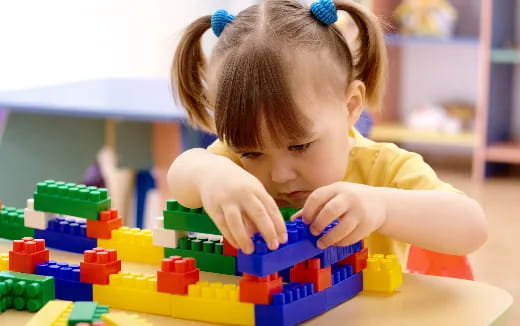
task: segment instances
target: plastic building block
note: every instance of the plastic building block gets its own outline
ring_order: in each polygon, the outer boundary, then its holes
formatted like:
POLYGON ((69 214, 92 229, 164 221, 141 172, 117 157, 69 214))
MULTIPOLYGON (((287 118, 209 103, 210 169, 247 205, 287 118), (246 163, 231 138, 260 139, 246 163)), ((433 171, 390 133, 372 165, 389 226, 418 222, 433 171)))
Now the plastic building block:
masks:
POLYGON ((34 200, 35 199, 31 198, 27 200, 27 206, 24 210, 24 223, 25 227, 30 228, 43 230, 47 228, 48 221, 51 214, 46 213, 37 211, 34 210, 34 200))
POLYGON ((48 212, 90 219, 97 220, 99 212, 110 208, 111 202, 107 189, 94 187, 88 187, 84 185, 71 183, 59 182, 52 180, 47 180, 44 182, 38 183, 36 192, 34 194, 34 209, 37 211, 48 212))
POLYGON ((171 312, 171 294, 157 292, 157 280, 155 275, 145 275, 137 273, 120 273, 110 275, 110 281, 108 285, 94 285, 94 300, 102 304, 108 305, 112 308, 116 308, 133 311, 169 316, 171 312))
POLYGON ((9 271, 33 274, 36 270, 36 265, 43 263, 49 260, 49 250, 45 248, 45 240, 41 239, 34 239, 30 237, 25 237, 21 240, 14 240, 12 243, 12 249, 9 253, 9 271))
POLYGON ((92 238, 109 239, 111 238, 111 231, 120 228, 122 225, 122 219, 118 215, 118 211, 115 209, 108 210, 102 211, 99 214, 99 220, 87 220, 86 227, 86 232, 87 236, 92 238))
POLYGON ((339 265, 344 265, 349 264, 353 266, 354 273, 357 273, 361 271, 367 267, 368 252, 368 248, 365 248, 360 251, 338 262, 339 265))
POLYGON ((109 312, 108 306, 99 305, 97 302, 85 302, 79 301, 75 302, 74 306, 69 316, 68 321, 68 326, 74 326, 82 322, 86 322, 90 324, 97 321, 101 321, 101 315, 109 312))
POLYGON ((391 293, 402 284, 402 269, 400 264, 399 264, 395 255, 389 255, 385 256, 381 254, 374 255, 369 255, 367 262, 367 268, 363 270, 363 290, 367 291, 391 293))
POLYGON ((199 281, 200 273, 199 269, 195 267, 195 259, 189 257, 187 258, 183 258, 179 256, 171 256, 173 257, 162 259, 161 270, 157 272, 157 291, 175 294, 187 294, 188 285, 193 284, 199 281))
POLYGON ((238 254, 238 249, 234 248, 229 242, 227 239, 223 238, 223 254, 227 256, 232 256, 236 257, 238 254))
POLYGON ((136 314, 130 314, 122 312, 110 312, 112 313, 103 314, 101 317, 107 326, 153 326, 152 324, 140 316, 136 314))
POLYGON ((214 240, 208 240, 207 238, 190 236, 178 240, 178 248, 164 248, 166 258, 167 257, 171 256, 192 257, 196 259, 198 268, 203 271, 218 273, 223 274, 236 275, 236 258, 231 256, 223 256, 223 245, 220 241, 214 240))
POLYGON ((121 270, 121 260, 117 258, 117 251, 113 249, 94 248, 93 250, 86 250, 84 253, 84 261, 80 263, 80 282, 95 284, 108 284, 109 280, 109 275, 119 273, 121 270))
POLYGON ((247 325, 254 325, 254 304, 249 303, 239 302, 238 297, 239 290, 236 285, 230 284, 200 282, 188 286, 188 296, 171 295, 171 316, 177 318, 190 319, 222 324, 247 325))
POLYGON ((35 235, 36 237, 45 239, 48 247, 76 253, 82 253, 87 250, 97 247, 97 239, 86 237, 86 225, 84 221, 77 221, 71 218, 58 217, 48 221, 48 226, 46 230, 35 230, 35 235))
POLYGON ((276 273, 263 277, 259 277, 244 273, 242 278, 240 281, 240 302, 247 302, 259 304, 271 304, 271 295, 282 291, 282 278, 276 273))
POLYGON ((362 240, 355 243, 347 246, 336 246, 326 247, 321 254, 316 257, 321 259, 321 267, 324 267, 335 264, 340 261, 362 250, 363 249, 362 240))
POLYGON ((164 228, 164 216, 156 217, 156 226, 152 229, 153 243, 156 246, 167 248, 177 248, 177 243, 179 239, 188 235, 186 231, 173 230, 164 228))
POLYGON ((54 261, 50 261, 36 266, 36 274, 55 277, 55 297, 58 299, 74 301, 92 301, 93 295, 92 284, 80 282, 80 265, 76 264, 58 263, 54 261))
POLYGON ((112 235, 111 239, 98 239, 98 246, 108 248, 112 248, 117 249, 120 259, 126 262, 136 262, 159 265, 163 257, 163 248, 153 245, 152 234, 152 230, 143 230, 136 228, 121 227, 121 228, 112 231, 112 235))
POLYGON ((255 325, 293 325, 304 321, 327 311, 335 306, 340 304, 359 293, 362 289, 362 273, 347 276, 346 266, 335 273, 336 276, 332 286, 320 292, 314 292, 312 283, 291 283, 284 285, 284 292, 272 295, 273 304, 269 305, 263 305, 259 304, 255 305, 255 325))
POLYGON ((0 253, 0 271, 7 270, 9 269, 9 254, 7 253, 0 253))
POLYGON ((80 322, 75 324, 75 326, 106 326, 105 322, 100 320, 101 321, 96 321, 92 323, 86 322, 80 322))
POLYGON ((51 300, 41 309, 37 312, 25 326, 67 326, 68 317, 73 307, 73 302, 69 301, 55 300, 51 300))
POLYGON ((181 205, 176 200, 168 200, 166 209, 163 211, 164 221, 164 228, 169 229, 186 231, 220 235, 221 233, 209 216, 205 212, 202 208, 190 209, 181 205))
POLYGON ((290 271, 290 276, 291 282, 312 283, 316 292, 319 292, 331 286, 332 282, 331 266, 321 268, 319 258, 315 258, 299 263, 294 266, 290 271))
POLYGON ((282 207, 280 208, 279 208, 283 218, 285 222, 290 222, 290 217, 298 211, 299 210, 291 207, 282 207))
POLYGON ((22 209, 17 209, 12 207, 2 206, 2 209, 0 211, 0 238, 12 240, 16 240, 20 239, 24 237, 35 237, 34 229, 28 228, 24 226, 24 213, 22 209))
POLYGON ((0 298, 0 311, 13 307, 18 310, 27 310, 31 312, 37 311, 49 301, 54 299, 54 279, 51 277, 15 272, 7 271, 2 271, 0 274, 0 298))

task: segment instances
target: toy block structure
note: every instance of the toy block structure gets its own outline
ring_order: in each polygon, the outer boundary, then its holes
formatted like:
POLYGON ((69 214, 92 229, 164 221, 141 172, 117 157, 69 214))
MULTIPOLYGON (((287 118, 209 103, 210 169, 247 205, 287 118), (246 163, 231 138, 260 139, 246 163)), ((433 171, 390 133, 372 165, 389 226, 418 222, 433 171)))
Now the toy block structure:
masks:
POLYGON ((362 240, 355 243, 347 246, 332 246, 328 247, 319 255, 316 257, 320 258, 321 267, 324 267, 332 265, 340 261, 352 256, 352 255, 357 253, 363 249, 362 240))
POLYGON ((196 259, 198 268, 203 271, 218 273, 223 274, 236 275, 236 257, 223 255, 223 244, 218 240, 210 240, 205 237, 200 237, 190 236, 179 239, 177 248, 165 248, 164 251, 166 257, 172 256, 191 257, 196 259))
POLYGON ((74 326, 80 323, 88 323, 89 325, 102 320, 101 315, 109 312, 108 306, 99 305, 97 302, 85 302, 79 301, 75 302, 74 306, 68 318, 68 326, 74 326))
POLYGON ((157 271, 157 291, 175 294, 187 294, 188 289, 188 285, 198 282, 200 277, 199 269, 195 267, 195 259, 191 258, 183 258, 179 256, 171 256, 173 257, 162 259, 161 270, 157 271))
POLYGON ((36 191, 34 194, 34 210, 43 212, 47 212, 84 218, 89 219, 98 220, 99 212, 109 209, 111 205, 111 201, 107 189, 94 187, 90 187, 80 184, 57 182, 53 180, 47 180, 44 182, 38 183, 36 191))
POLYGON ((6 271, 2 271, 0 274, 0 298, 0 312, 8 308, 13 307, 18 310, 27 310, 31 312, 37 311, 45 305, 49 301, 54 299, 54 279, 50 277, 16 272, 6 271))
POLYGON ((357 252, 338 262, 339 265, 352 265, 353 267, 354 273, 357 273, 361 271, 367 267, 368 252, 368 248, 363 248, 361 251, 357 252))
POLYGON ((45 248, 45 240, 41 239, 34 239, 30 237, 25 237, 21 240, 14 240, 12 243, 12 249, 9 253, 9 271, 33 274, 36 270, 36 265, 43 263, 49 260, 49 250, 45 248))
POLYGON ((229 242, 226 238, 223 238, 223 254, 226 256, 231 256, 236 257, 238 254, 238 249, 234 248, 229 242))
POLYGON ((174 200, 168 200, 166 208, 163 212, 164 220, 164 228, 167 229, 195 232, 220 235, 221 233, 211 219, 202 208, 192 209, 183 206, 174 200))
POLYGON ((9 254, 7 253, 0 253, 0 271, 7 270, 9 270, 9 254))
POLYGON ((118 215, 118 211, 115 209, 110 209, 99 212, 99 220, 87 220, 86 225, 86 233, 87 237, 95 238, 100 239, 111 239, 111 231, 122 227, 122 219, 118 215))
POLYGON ((316 292, 319 292, 331 286, 332 282, 331 265, 321 268, 320 258, 315 258, 296 264, 290 271, 290 278, 291 282, 312 283, 316 292))
POLYGON ((26 325, 27 326, 67 326, 68 322, 68 317, 73 308, 73 302, 69 301, 55 300, 51 300, 41 309, 36 313, 26 325))
POLYGON ((157 280, 155 275, 123 272, 125 273, 110 274, 109 284, 105 285, 93 285, 95 301, 112 307, 131 311, 148 313, 169 316, 171 313, 171 294, 157 292, 157 280))
POLYGON ((204 282, 200 282, 188 286, 188 296, 171 295, 171 316, 177 318, 189 319, 222 324, 245 325, 255 325, 255 319, 254 304, 241 302, 239 300, 239 290, 237 286, 233 284, 212 283, 204 282))
POLYGON ((258 304, 271 304, 271 296, 276 293, 280 293, 282 290, 282 278, 275 273, 268 276, 260 277, 244 273, 242 278, 240 281, 240 302, 248 302, 258 304))
POLYGON ((24 212, 24 223, 25 227, 30 228, 44 230, 46 229, 51 214, 46 213, 37 211, 34 210, 34 199, 30 197, 27 201, 26 209, 25 207, 24 212))
POLYGON ((121 260, 117 258, 117 251, 113 249, 94 248, 93 250, 86 250, 84 253, 84 261, 80 262, 80 282, 84 283, 99 284, 108 284, 109 280, 109 275, 119 273, 121 270, 121 260))
POLYGON ((55 295, 56 299, 75 301, 91 301, 93 298, 93 293, 92 284, 80 282, 80 265, 76 264, 60 263, 51 260, 43 264, 36 265, 36 274, 53 277, 55 281, 55 295))
POLYGON ((367 268, 363 270, 363 290, 369 292, 376 292, 391 293, 402 284, 402 269, 400 264, 399 264, 395 255, 387 255, 377 254, 375 255, 369 255, 367 262, 367 268))
POLYGON ((97 239, 87 237, 86 232, 86 223, 83 221, 76 221, 75 219, 69 218, 57 217, 48 221, 48 226, 46 230, 35 230, 35 236, 39 238, 45 239, 47 246, 51 248, 58 249, 71 252, 82 253, 87 250, 97 247, 97 239))
POLYGON ((299 323, 323 313, 349 299, 361 291, 363 283, 361 273, 346 276, 345 272, 339 272, 331 287, 319 292, 314 292, 314 288, 312 283, 293 283, 285 284, 282 293, 274 294, 272 298, 273 303, 270 305, 263 305, 259 304, 255 305, 255 325, 293 325, 299 323))
POLYGON ((164 227, 164 216, 159 216, 155 218, 156 226, 152 230, 153 244, 156 246, 170 248, 177 248, 178 240, 189 235, 186 231, 166 229, 164 227))
POLYGON ((11 240, 15 240, 20 239, 24 237, 35 237, 34 229, 30 228, 24 226, 24 213, 23 209, 17 209, 13 207, 2 206, 0 213, 0 238, 11 240))
POLYGON ((123 261, 136 262, 159 265, 164 255, 164 249, 153 245, 152 234, 152 230, 142 230, 138 228, 121 227, 121 228, 112 231, 110 239, 98 239, 98 246, 108 248, 113 248, 117 250, 119 256, 123 261))
POLYGON ((101 315, 102 320, 105 322, 106 326, 153 326, 152 324, 136 314, 130 314, 122 312, 112 312, 101 315))

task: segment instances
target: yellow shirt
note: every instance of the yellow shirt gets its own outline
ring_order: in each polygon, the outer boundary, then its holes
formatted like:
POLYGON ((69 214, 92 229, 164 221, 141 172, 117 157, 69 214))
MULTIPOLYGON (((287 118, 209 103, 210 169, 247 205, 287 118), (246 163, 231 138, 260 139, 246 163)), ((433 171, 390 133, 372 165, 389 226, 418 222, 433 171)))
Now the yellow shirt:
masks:
MULTIPOLYGON (((375 142, 364 137, 356 129, 351 129, 349 134, 354 140, 354 144, 350 154, 348 167, 343 181, 378 187, 386 187, 413 190, 441 190, 461 192, 448 184, 441 181, 431 167, 425 163, 421 155, 401 149, 394 144, 375 142)), ((405 268, 409 245, 374 232, 364 241, 370 253, 396 254, 405 268)), ((220 141, 217 140, 207 148, 212 153, 225 156, 240 165, 239 157, 220 141)))

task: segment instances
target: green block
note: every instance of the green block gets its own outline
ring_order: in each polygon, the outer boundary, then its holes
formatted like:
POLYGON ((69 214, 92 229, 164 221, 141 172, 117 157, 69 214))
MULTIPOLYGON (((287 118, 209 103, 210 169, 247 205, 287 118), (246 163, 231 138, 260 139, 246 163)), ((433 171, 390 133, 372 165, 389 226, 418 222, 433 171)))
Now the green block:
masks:
POLYGON ((34 209, 38 211, 48 212, 96 220, 99 218, 99 212, 111 208, 111 201, 107 189, 94 187, 88 187, 84 185, 71 183, 57 182, 53 180, 49 180, 37 184, 37 190, 34 194, 34 209))
POLYGON ((280 211, 284 219, 285 222, 290 221, 290 217, 299 210, 291 207, 282 207, 281 206, 280 211))
POLYGON ((24 209, 15 209, 17 208, 3 206, 0 212, 0 238, 12 240, 18 240, 24 237, 34 237, 34 229, 25 227, 24 224, 24 209))
POLYGON ((88 322, 90 325, 96 321, 101 321, 101 315, 109 312, 109 307, 105 305, 100 305, 96 302, 87 302, 77 301, 74 305, 72 310, 68 318, 68 326, 74 326, 78 323, 83 322, 88 322))
POLYGON ((221 233, 211 219, 202 208, 194 209, 190 209, 181 205, 176 200, 168 200, 166 209, 163 211, 164 221, 164 228, 168 229, 202 233, 220 235, 221 233))
POLYGON ((49 301, 55 298, 54 278, 49 276, 43 276, 16 272, 2 271, 0 274, 0 312, 12 307, 18 310, 27 310, 31 312, 36 312, 41 308, 49 301))
POLYGON ((211 272, 223 274, 236 275, 236 257, 223 255, 223 244, 218 241, 211 241, 205 238, 190 236, 191 237, 185 237, 178 240, 178 248, 165 248, 165 257, 175 256, 192 257, 196 259, 196 266, 203 271, 211 272))

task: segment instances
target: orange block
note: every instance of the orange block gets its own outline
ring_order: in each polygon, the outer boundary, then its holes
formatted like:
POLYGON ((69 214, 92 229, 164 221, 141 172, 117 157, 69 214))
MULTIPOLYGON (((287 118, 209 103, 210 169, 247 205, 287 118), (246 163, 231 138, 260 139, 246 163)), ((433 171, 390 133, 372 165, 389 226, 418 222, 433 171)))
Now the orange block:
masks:
POLYGON ((290 270, 290 278, 291 282, 296 282, 307 283, 309 282, 314 284, 314 290, 317 292, 324 290, 332 285, 332 280, 331 265, 320 269, 321 265, 319 258, 314 258, 297 264, 290 270))
POLYGON ((282 292, 282 277, 278 276, 278 272, 264 277, 259 277, 245 273, 243 273, 243 277, 240 281, 239 290, 240 301, 258 304, 271 304, 271 298, 272 294, 278 293, 282 292))
POLYGON ((111 239, 111 231, 115 229, 119 229, 122 225, 122 219, 118 215, 118 211, 115 209, 111 209, 109 210, 101 211, 99 214, 99 220, 93 220, 87 219, 87 224, 86 231, 87 237, 105 239, 111 239))
POLYGON ((339 265, 345 265, 349 264, 352 265, 354 274, 355 273, 357 273, 361 271, 367 267, 368 252, 368 248, 365 248, 360 251, 356 253, 351 255, 344 259, 338 262, 339 265))

